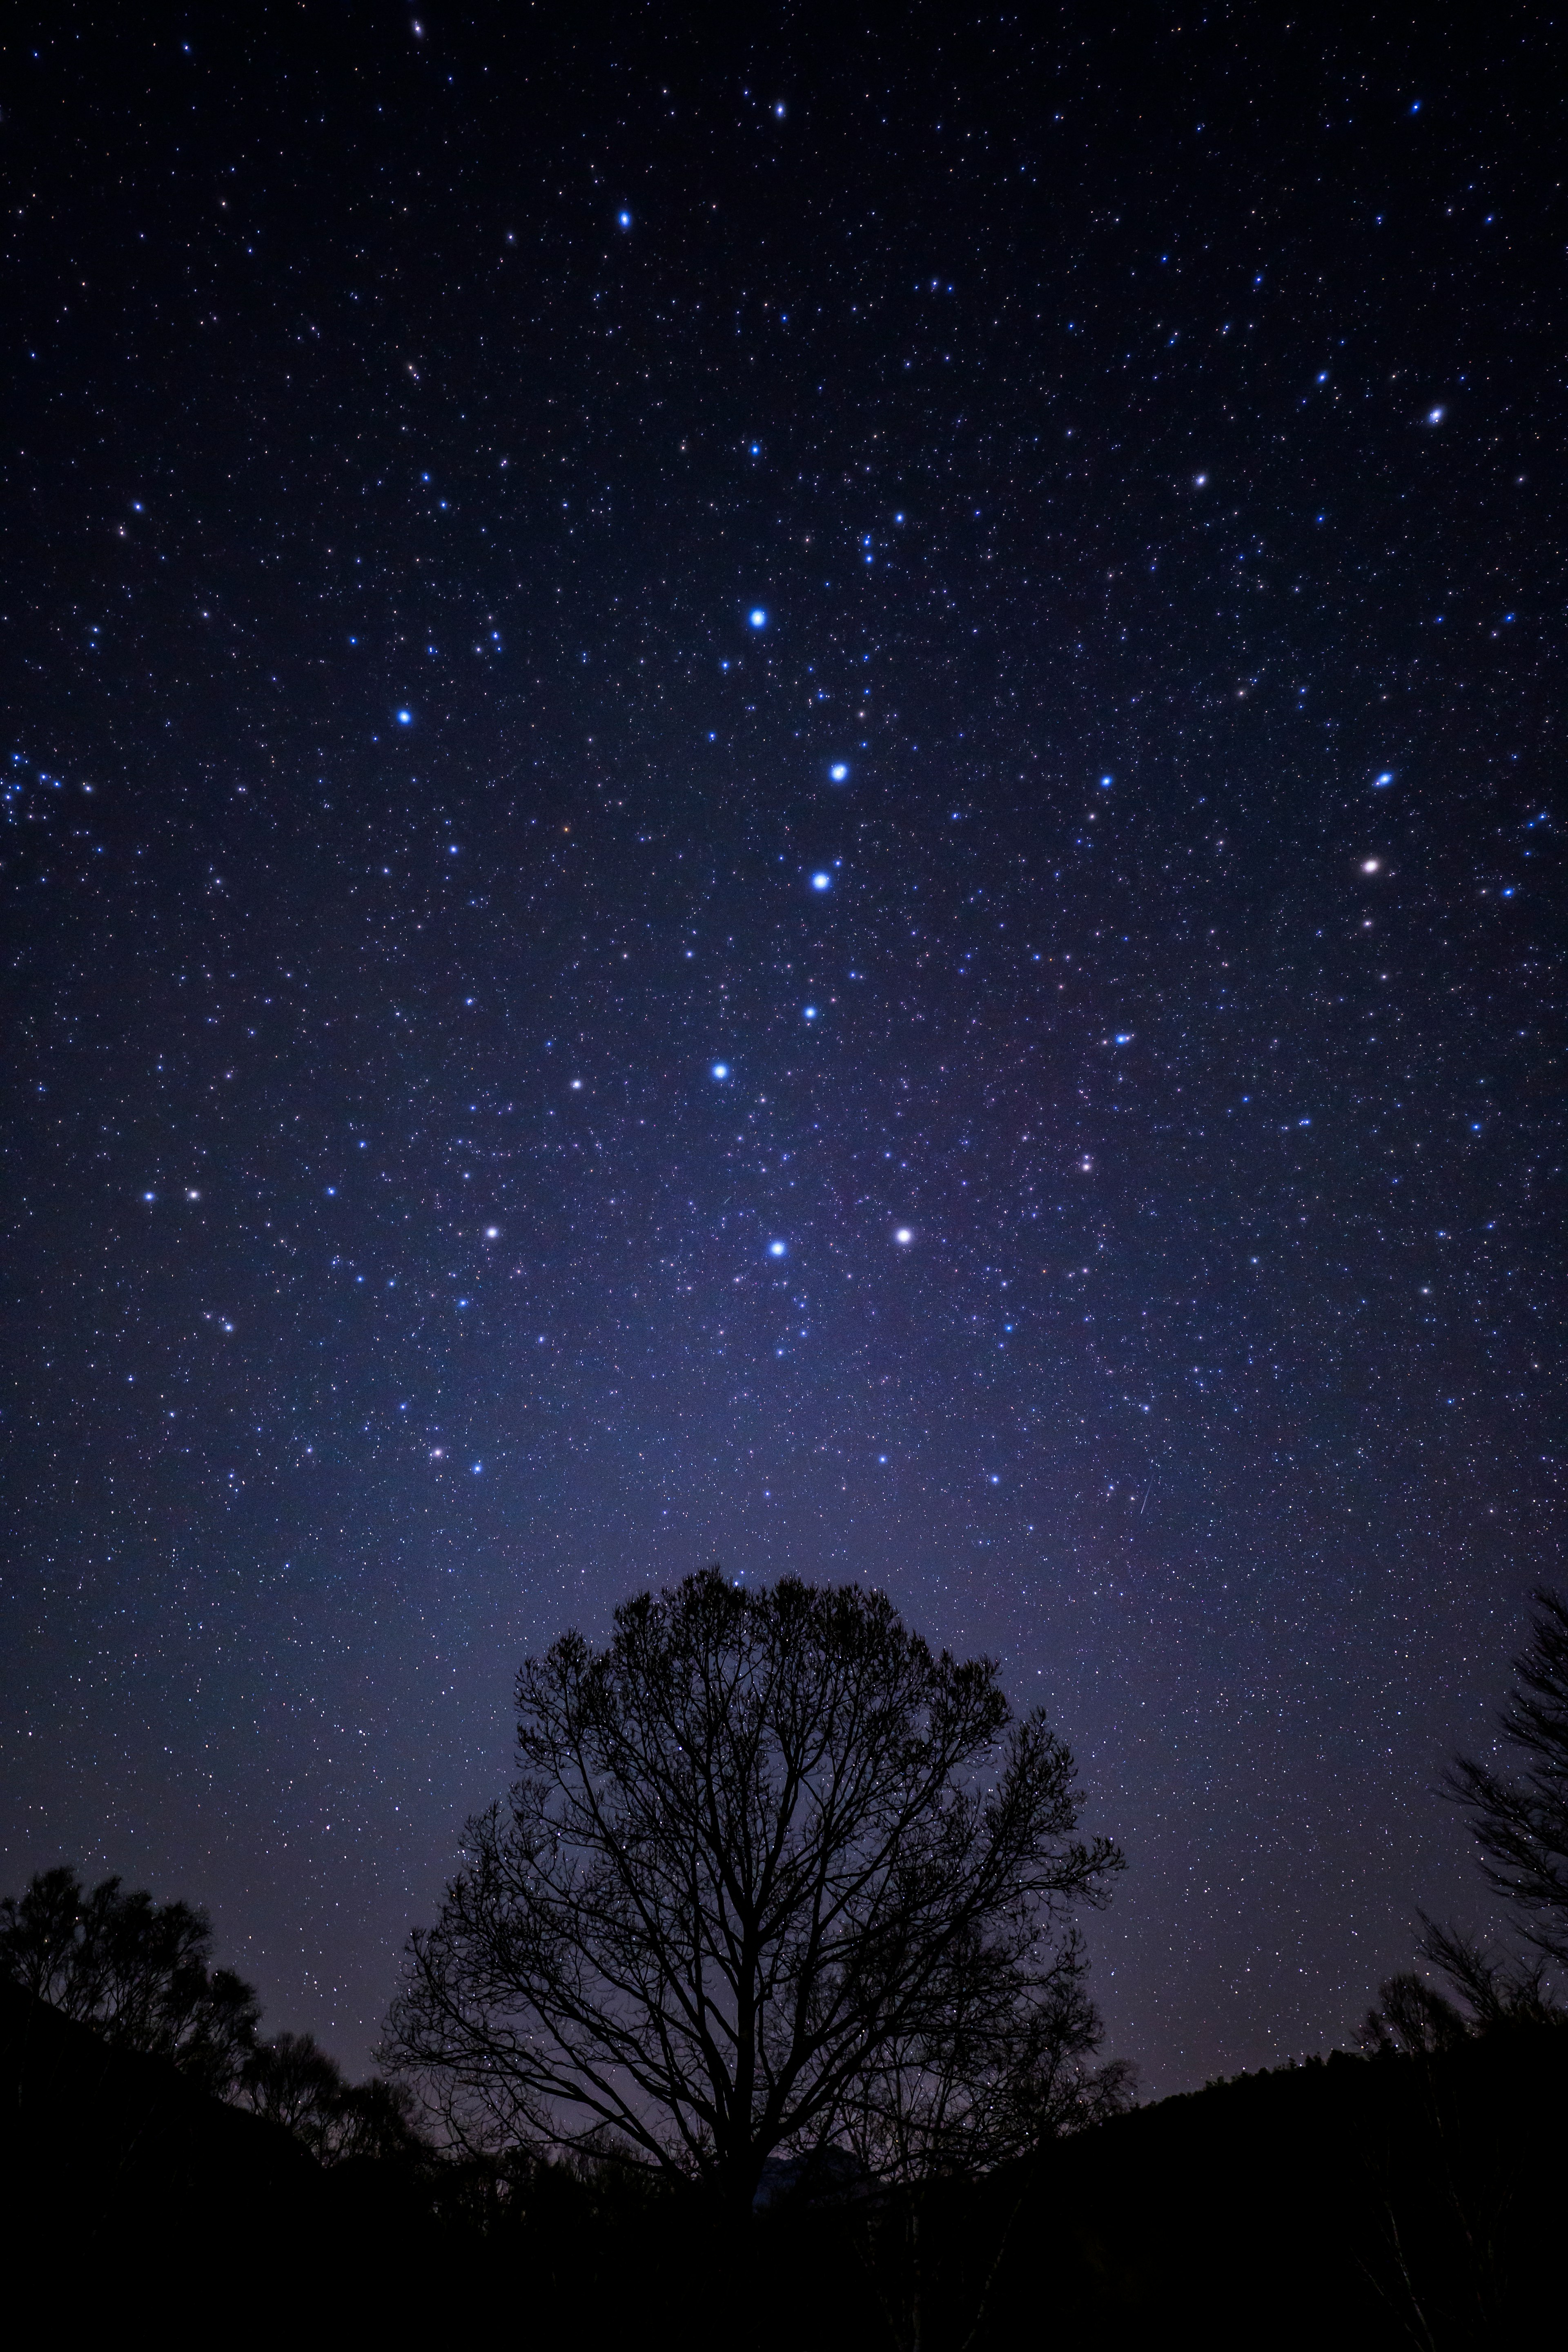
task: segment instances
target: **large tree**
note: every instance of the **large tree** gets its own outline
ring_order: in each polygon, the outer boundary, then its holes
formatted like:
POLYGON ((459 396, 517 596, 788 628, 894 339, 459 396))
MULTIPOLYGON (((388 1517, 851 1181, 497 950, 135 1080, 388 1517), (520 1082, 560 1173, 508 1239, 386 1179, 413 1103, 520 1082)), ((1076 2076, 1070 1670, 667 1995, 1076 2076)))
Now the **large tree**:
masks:
POLYGON ((0 1900, 0 1973, 117 2044, 168 2057, 215 2093, 232 2091, 253 2043, 260 2011, 255 1989, 233 1972, 211 1967, 212 1927, 205 1913, 179 1900, 159 1905, 146 1890, 125 1892, 118 1876, 105 1879, 89 1893, 71 1868, 60 1867, 34 1875, 23 1895, 0 1900))
POLYGON ((854 2147, 893 2173, 997 2157, 1055 2126, 1074 2101, 1099 2036, 1070 1913, 1101 1900, 1121 1856, 1107 1839, 1080 1840, 1073 1759, 1038 1713, 1014 1717, 991 1662, 936 1655, 880 1596, 787 1580, 746 1591, 710 1570, 618 1608, 606 1647, 570 1633, 520 1671, 519 1778, 508 1800, 474 1818, 437 1926, 412 1937, 405 1983, 390 2019, 386 2055, 422 2080, 460 2139, 564 2149, 618 2145, 745 2206, 770 2155, 854 2147))
POLYGON ((1447 1791, 1470 1812, 1486 1876, 1494 1890, 1512 1906, 1529 1941, 1550 1958, 1568 1967, 1568 1598, 1543 1590, 1535 1595, 1536 1612, 1529 1643, 1515 1661, 1515 1683, 1498 1720, 1505 1739, 1520 1759, 1520 1770, 1511 1775, 1477 1759, 1459 1757, 1446 1778, 1447 1791))

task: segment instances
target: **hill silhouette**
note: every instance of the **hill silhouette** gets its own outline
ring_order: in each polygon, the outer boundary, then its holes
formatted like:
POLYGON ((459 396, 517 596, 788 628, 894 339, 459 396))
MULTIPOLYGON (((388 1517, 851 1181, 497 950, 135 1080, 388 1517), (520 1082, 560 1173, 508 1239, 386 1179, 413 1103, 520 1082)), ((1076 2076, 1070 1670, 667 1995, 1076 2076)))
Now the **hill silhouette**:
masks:
POLYGON ((0 2081, 4 2084, 6 2205, 15 2224, 38 2245, 66 2231, 78 2255, 156 2250, 174 2228, 226 2235, 249 2229, 262 2215, 274 2227, 296 2227, 318 2202, 318 2168, 291 2133, 209 2095, 169 2060, 116 2045, 16 1986, 0 1979, 0 2081))
POLYGON ((1542 2024, 1483 2035, 1431 2056, 1333 2057, 1213 2084, 1115 2117, 981 2179, 932 2183, 915 2199, 868 2189, 818 2203, 784 2189, 740 2238, 704 2205, 626 2168, 363 2158, 324 2171, 286 2130, 199 2091, 168 2062, 117 2049, 14 1988, 0 1986, 7 2215, 37 2264, 71 2277, 77 2296, 193 2291, 229 2298, 239 2278, 253 2313, 288 2307, 388 2329, 438 2316, 448 2335, 508 2328, 594 2346, 663 2337, 777 2352, 801 2345, 982 2352, 1068 2334, 1114 2352, 1188 2338, 1213 2346, 1345 2346, 1464 2352, 1545 2334, 1557 2313, 1561 2218, 1567 2189, 1568 2029, 1542 2024))

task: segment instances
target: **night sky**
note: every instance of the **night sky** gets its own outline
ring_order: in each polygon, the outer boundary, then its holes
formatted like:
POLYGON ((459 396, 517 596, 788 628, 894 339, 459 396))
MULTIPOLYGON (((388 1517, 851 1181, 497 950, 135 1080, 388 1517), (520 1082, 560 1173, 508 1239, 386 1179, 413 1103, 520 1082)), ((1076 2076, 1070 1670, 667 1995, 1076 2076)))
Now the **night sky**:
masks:
POLYGON ((1463 1824, 1430 1790, 1449 1749, 1482 1744, 1560 1528, 1563 891, 1554 823, 1563 666, 1563 52, 1543 12, 1299 13, 899 11, 258 6, 165 13, 58 5, 7 37, 5 79, 5 1249, 0 1862, 5 1888, 62 1858, 211 1906, 221 1955, 356 2070, 368 2063, 409 1926, 433 1916, 464 1815, 505 1787, 520 1657, 696 1566, 875 1583, 931 1639, 998 1655, 1016 1699, 1047 1702, 1130 1866, 1093 1940, 1110 2040, 1156 2093, 1350 2039, 1381 1975, 1409 1961, 1415 1906, 1487 1927, 1463 1824))

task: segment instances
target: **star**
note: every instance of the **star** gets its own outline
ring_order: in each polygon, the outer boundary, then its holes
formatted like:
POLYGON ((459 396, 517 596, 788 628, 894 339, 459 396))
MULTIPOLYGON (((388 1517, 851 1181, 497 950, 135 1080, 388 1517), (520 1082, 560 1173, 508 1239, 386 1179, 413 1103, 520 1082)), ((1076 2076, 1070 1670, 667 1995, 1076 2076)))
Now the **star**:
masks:
POLYGON ((1162 80, 1094 23, 1080 63, 1108 102, 1093 139, 1027 100, 1055 72, 1049 35, 1020 23, 1001 64, 903 45, 898 102, 865 111, 877 41, 861 27, 794 59, 803 142, 755 140, 795 107, 700 44, 626 48, 563 78, 518 57, 321 56, 285 11, 250 79, 274 128, 206 206, 177 404, 105 400, 94 464, 60 424, 81 394, 143 374, 149 280, 187 238, 184 99, 162 79, 126 110, 102 44, 68 61, 94 142, 58 159, 61 200, 30 219, 15 435, 53 544, 17 600, 16 730, 0 753, 5 906, 27 986, 16 1353, 37 1378, 0 1435, 19 1571, 0 1595, 0 1645, 30 1644, 10 1690, 37 1725, 26 1848, 70 1845, 213 1906, 272 1980, 310 1923, 290 2016, 363 2073, 405 1936, 447 1871, 453 1814, 499 1793, 487 1764, 429 1785, 422 1756, 490 1754, 494 1700, 523 1650, 718 1555, 744 1580, 864 1579, 924 1634, 1005 1649, 1010 1692, 1079 1727, 1091 1828, 1122 1835, 1165 1806, 1167 1838, 1137 1836, 1098 1984, 1114 2053, 1144 2058, 1162 2091, 1333 2038, 1403 1965, 1412 1906, 1466 1916, 1464 1835, 1405 1806, 1445 1748, 1444 1691, 1498 1703, 1529 1566, 1515 1541, 1458 1552, 1488 1510, 1548 1540, 1559 1329, 1540 950, 1555 879, 1530 724, 1549 655, 1535 609, 1549 507, 1523 453, 1551 444, 1547 375, 1517 370, 1495 434, 1469 433, 1489 320, 1539 312, 1542 248, 1485 189, 1556 160, 1551 77, 1488 78, 1484 26, 1433 66, 1436 147, 1390 139, 1388 105, 1301 109, 1268 13, 1162 80), (277 1700, 349 1717, 361 1854, 392 1908, 337 1902, 306 1820, 347 1781, 307 1740, 284 1782, 234 1729, 231 1655, 264 1658, 277 1700), (398 121, 424 68, 463 132, 379 150, 374 236, 339 236, 361 193, 353 143, 315 141, 311 203, 286 257, 264 244, 316 116, 398 121), (1238 1906, 1215 1866, 1253 1853, 1258 1738, 1326 1831, 1322 1880, 1297 1906, 1285 1826, 1238 1906), (156 1792, 223 1752, 227 1838, 164 1834, 156 1792), (1114 225, 1084 315, 1026 222, 1114 225), (117 1676, 190 1587, 156 1719, 112 1699, 117 1676), (346 1592, 376 1627, 377 1705, 340 1643, 295 1644, 346 1592), (117 1769, 83 1811, 79 1712, 109 1696, 117 1769), (1359 1704, 1309 1723, 1288 1690, 1353 1657, 1359 1704), (279 388, 236 463, 234 383, 259 350, 279 388), (1447 337, 1410 341, 1386 289, 1442 282, 1447 337), (1291 152, 1292 234, 1263 238, 1247 191, 1274 172, 1291 152), (385 700, 421 648, 462 687, 420 710, 385 700), (1192 1905, 1195 1958, 1170 2000, 1172 1894, 1192 1905), (700 181, 623 245, 696 139, 700 181), (1450 372, 1467 429, 1427 464, 1409 434, 1447 425, 1450 372), (476 1625, 503 1629, 482 1677, 446 1668, 476 1625), (1469 161, 1444 194, 1450 87, 1469 161), (1389 806, 1362 846, 1355 776, 1389 806), (1356 1882, 1353 1964, 1333 1885, 1356 1882), (1431 1704, 1403 1629, 1420 1612, 1431 1704), (1259 1559, 1290 1605, 1258 1609, 1259 1559))

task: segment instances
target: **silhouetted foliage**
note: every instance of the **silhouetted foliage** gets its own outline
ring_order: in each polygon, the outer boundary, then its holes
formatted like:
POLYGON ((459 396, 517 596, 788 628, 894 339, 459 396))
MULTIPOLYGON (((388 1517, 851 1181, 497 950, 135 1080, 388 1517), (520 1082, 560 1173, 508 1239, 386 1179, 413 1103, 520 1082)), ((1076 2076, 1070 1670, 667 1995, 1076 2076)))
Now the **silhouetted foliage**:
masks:
POLYGON ((1447 1792, 1469 1811, 1489 1884, 1514 1908, 1529 1941, 1552 1958, 1568 1966, 1568 1599, 1543 1590, 1535 1595, 1536 1613, 1530 1642, 1515 1662, 1515 1685, 1498 1719, 1505 1738, 1524 1760, 1518 1777, 1510 1777, 1470 1758, 1458 1758, 1444 1780, 1447 1792))
POLYGON ((377 2077, 359 2085, 349 2082, 335 2061, 309 2034, 283 2032, 251 2050, 240 2078, 239 2095, 245 2105, 291 2131, 324 2166, 353 2158, 403 2157, 419 2152, 423 2145, 412 2124, 414 2095, 405 2085, 377 2077))
POLYGON ((1420 2057, 1454 2048, 1471 2036, 1522 2026, 1533 2027, 1568 2021, 1551 1985, 1545 1959, 1495 1958, 1461 1933, 1425 1919, 1421 1951, 1447 1981, 1455 2000, 1413 1971, 1402 1971, 1381 1984, 1377 2003, 1368 2011, 1361 2035, 1363 2048, 1373 2054, 1392 2050, 1420 2057))
POLYGON ((389 2021, 388 2055, 424 2083, 459 2145, 567 2149, 601 2145, 605 2131, 655 2168, 710 2184, 735 2208, 750 2205, 767 2156, 850 2144, 886 2177, 998 2159, 1118 2087, 1085 2065, 1100 2035, 1068 1917, 1074 1905, 1100 1902, 1121 1857, 1108 1841, 1079 1842, 1073 1759, 1037 1713, 1015 1719, 990 1663, 934 1655, 880 1596, 786 1580, 747 1592, 710 1570, 621 1606, 605 1650, 570 1633, 518 1677, 520 1778, 510 1796, 468 1824, 465 1862, 434 1928, 413 1937, 405 1987, 389 2021))
POLYGON ((255 1990, 232 1971, 211 1968, 212 1928, 205 1913, 181 1901, 158 1905, 147 1891, 123 1893, 119 1877, 107 1878, 88 1893, 73 1870, 64 1866, 34 1875, 22 1896, 0 1899, 0 1974, 80 2024, 89 2025, 110 2044, 167 2058, 212 2092, 231 2091, 253 2045, 260 2011, 255 1990))
POLYGON ((1101 2021, 1086 1989, 1087 1964, 1080 1937, 1070 1930, 1060 1936, 1044 1966, 1016 1973, 1010 1985, 977 1954, 955 1969, 952 2004, 938 2032, 893 2033, 879 2063, 844 2100, 842 2135, 869 2177, 887 2182, 917 2180, 951 2170, 987 2168, 1042 2141, 1121 2111, 1131 2103, 1135 2072, 1124 2060, 1089 2066, 1103 2040, 1101 2021))

